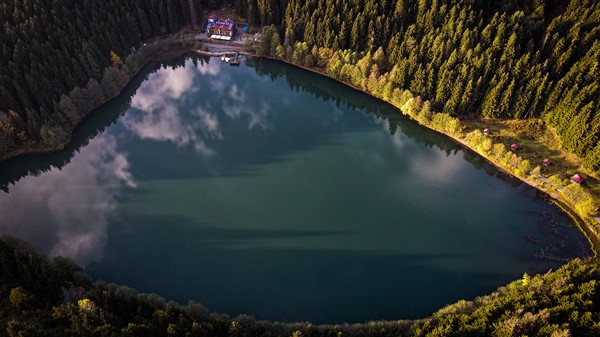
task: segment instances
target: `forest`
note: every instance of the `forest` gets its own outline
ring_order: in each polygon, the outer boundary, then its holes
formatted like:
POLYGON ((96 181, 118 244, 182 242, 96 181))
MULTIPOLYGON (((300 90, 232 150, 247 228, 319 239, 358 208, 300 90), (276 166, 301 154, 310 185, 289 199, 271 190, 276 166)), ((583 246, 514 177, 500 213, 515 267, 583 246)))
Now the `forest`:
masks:
POLYGON ((600 332, 599 302, 600 270, 596 261, 575 259, 556 271, 531 277, 526 274, 520 279, 498 289, 491 294, 468 301, 462 300, 439 310, 430 317, 413 321, 387 321, 329 325, 313 325, 309 323, 289 323, 261 321, 247 315, 233 317, 211 312, 201 304, 191 301, 185 305, 167 301, 154 294, 142 294, 128 287, 94 281, 69 259, 58 257, 50 259, 37 254, 26 243, 10 237, 0 237, 0 328, 0 336, 18 337, 33 336, 208 336, 216 337, 236 336, 291 336, 295 337, 338 336, 533 336, 597 336, 600 332))
POLYGON ((179 32, 184 26, 197 24, 200 9, 215 6, 214 1, 195 0, 107 1, 7 0, 0 4, 1 39, 0 78, 0 157, 12 151, 29 148, 59 147, 64 144, 73 128, 87 113, 118 94, 145 61, 151 50, 142 45, 142 41, 149 41, 152 37, 179 32))
POLYGON ((301 65, 322 67, 329 76, 350 82, 378 97, 390 100, 406 89, 430 103, 432 110, 470 118, 514 119, 538 119, 555 129, 565 149, 578 155, 590 170, 600 170, 600 135, 598 65, 600 54, 600 3, 593 0, 480 1, 470 0, 340 0, 331 1, 201 0, 103 1, 9 0, 0 5, 2 57, 0 67, 0 156, 25 148, 52 147, 64 143, 80 119, 103 102, 115 96, 145 60, 148 52, 141 43, 162 35, 179 32, 184 27, 197 26, 201 10, 233 5, 242 20, 266 28, 262 43, 257 48, 258 54, 280 57, 301 65))
POLYGON ((273 22, 273 29, 268 29, 257 53, 272 55, 305 66, 322 68, 329 76, 345 81, 391 103, 405 90, 429 103, 432 111, 446 113, 463 118, 512 119, 536 119, 553 128, 560 139, 562 148, 578 155, 586 167, 595 171, 600 170, 600 131, 598 71, 600 52, 600 2, 589 0, 558 1, 471 1, 413 0, 395 1, 343 0, 327 2, 290 0, 281 22, 254 12, 246 12, 250 20, 262 24, 273 22))

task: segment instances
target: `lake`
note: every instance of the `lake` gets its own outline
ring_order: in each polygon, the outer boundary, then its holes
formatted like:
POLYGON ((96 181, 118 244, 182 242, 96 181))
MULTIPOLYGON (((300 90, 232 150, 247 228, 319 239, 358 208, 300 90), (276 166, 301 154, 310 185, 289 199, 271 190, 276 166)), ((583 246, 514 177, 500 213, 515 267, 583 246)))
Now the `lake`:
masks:
POLYGON ((423 128, 403 116, 391 106, 324 77, 274 61, 251 59, 234 68, 216 58, 210 59, 187 56, 167 65, 147 67, 120 96, 93 114, 76 130, 74 141, 63 152, 17 158, 0 164, 0 232, 25 239, 45 254, 70 256, 95 278, 126 285, 185 304, 189 298, 201 302, 213 311, 236 315, 244 312, 261 319, 323 323, 360 322, 368 320, 421 318, 450 303, 483 295, 517 278, 557 268, 570 259, 592 254, 588 243, 572 222, 539 192, 502 173, 475 154, 443 136, 423 128))

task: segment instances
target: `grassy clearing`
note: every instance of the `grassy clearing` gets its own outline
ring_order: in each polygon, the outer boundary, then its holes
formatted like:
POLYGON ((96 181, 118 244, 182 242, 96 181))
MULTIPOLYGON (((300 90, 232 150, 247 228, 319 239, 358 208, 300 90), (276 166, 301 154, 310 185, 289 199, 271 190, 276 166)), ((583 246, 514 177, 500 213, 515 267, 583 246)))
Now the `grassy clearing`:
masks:
POLYGON ((516 142, 521 148, 516 152, 519 156, 530 161, 532 168, 539 166, 543 175, 547 177, 557 175, 564 179, 569 179, 573 174, 578 173, 586 177, 586 184, 583 186, 593 195, 596 200, 600 200, 600 179, 596 174, 582 167, 582 160, 573 154, 561 149, 560 139, 555 134, 553 130, 543 126, 541 122, 537 121, 523 121, 511 120, 507 121, 489 120, 466 120, 461 123, 466 127, 467 133, 477 129, 482 130, 489 127, 493 132, 487 137, 491 137, 494 143, 504 143, 507 147, 516 142), (545 158, 551 159, 553 163, 549 166, 544 166, 542 162, 545 158))

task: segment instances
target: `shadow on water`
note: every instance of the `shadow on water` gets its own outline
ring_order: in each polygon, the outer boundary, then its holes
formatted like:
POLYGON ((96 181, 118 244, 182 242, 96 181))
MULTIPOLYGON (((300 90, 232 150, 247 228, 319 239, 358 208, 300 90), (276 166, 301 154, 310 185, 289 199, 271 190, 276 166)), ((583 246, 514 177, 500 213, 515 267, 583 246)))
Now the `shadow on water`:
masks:
MULTIPOLYGON (((149 231, 159 233, 164 231, 170 242, 181 241, 177 244, 187 242, 189 238, 193 238, 193 245, 198 245, 204 248, 214 247, 221 248, 226 248, 233 245, 242 244, 259 240, 265 240, 277 238, 289 239, 292 238, 347 235, 352 232, 346 231, 316 230, 288 230, 266 229, 252 229, 238 228, 232 229, 213 227, 200 221, 194 220, 174 214, 168 215, 150 216, 142 215, 128 218, 128 225, 116 228, 114 233, 110 234, 115 236, 128 235, 134 235, 136 231, 145 232, 149 231)), ((138 238, 145 241, 149 240, 155 243, 164 242, 162 236, 147 236, 138 238)), ((115 237, 110 240, 120 240, 115 237)))
MULTIPOLYGON (((162 296, 184 303, 190 298, 198 299, 213 311, 231 314, 251 313, 259 319, 321 323, 357 322, 372 319, 413 319, 430 315, 438 306, 431 303, 452 303, 461 298, 471 298, 480 294, 481 289, 494 290, 497 286, 520 276, 516 273, 506 274, 482 271, 481 268, 448 269, 446 264, 458 261, 473 261, 473 257, 453 254, 405 254, 347 249, 314 249, 272 244, 274 239, 314 238, 350 234, 345 232, 315 231, 248 230, 215 228, 203 223, 173 214, 154 217, 138 217, 128 220, 127 227, 116 224, 108 241, 108 252, 122 252, 117 256, 109 253, 101 264, 92 264, 85 269, 93 276, 110 274, 114 283, 135 284, 139 291, 154 292, 159 289, 162 296), (167 272, 155 273, 157 265, 167 272), (160 235, 142 235, 149 231, 160 235), (440 274, 445 275, 442 283, 439 279, 440 274)), ((486 258, 482 257, 474 263, 486 264, 486 258)))
MULTIPOLYGON (((399 127, 401 133, 423 145, 440 149, 448 155, 455 154, 466 147, 443 135, 423 127, 411 120, 392 105, 381 101, 360 91, 348 87, 330 78, 312 73, 299 68, 290 66, 282 62, 262 59, 253 59, 248 65, 255 68, 257 73, 269 77, 273 81, 284 76, 290 89, 309 93, 321 100, 334 102, 338 106, 345 106, 366 112, 388 123, 390 135, 394 135, 399 127)), ((476 166, 478 161, 472 162, 465 158, 476 166)))
MULTIPOLYGON (((462 151, 464 159, 478 170, 482 170, 489 176, 494 176, 515 188, 523 185, 522 181, 506 173, 499 170, 490 162, 475 152, 446 136, 421 126, 404 115, 390 104, 378 100, 362 92, 347 87, 334 80, 324 76, 320 76, 296 67, 292 67, 282 62, 262 59, 254 59, 248 63, 250 67, 254 67, 257 73, 269 77, 273 81, 284 76, 289 87, 293 90, 307 92, 324 101, 333 101, 338 106, 343 105, 366 112, 377 117, 378 119, 387 121, 390 135, 394 135, 400 129, 401 133, 421 144, 432 148, 434 147, 443 151, 449 156, 462 151)), ((540 191, 539 196, 546 195, 540 191)))

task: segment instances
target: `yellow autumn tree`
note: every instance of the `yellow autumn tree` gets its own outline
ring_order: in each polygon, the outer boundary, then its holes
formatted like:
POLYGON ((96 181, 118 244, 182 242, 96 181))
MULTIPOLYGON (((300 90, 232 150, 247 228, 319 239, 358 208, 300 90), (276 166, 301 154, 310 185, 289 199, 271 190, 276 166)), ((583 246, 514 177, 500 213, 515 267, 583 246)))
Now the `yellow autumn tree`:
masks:
POLYGON ((118 67, 119 67, 124 64, 123 63, 121 59, 115 52, 111 50, 110 53, 111 61, 113 66, 118 67))

